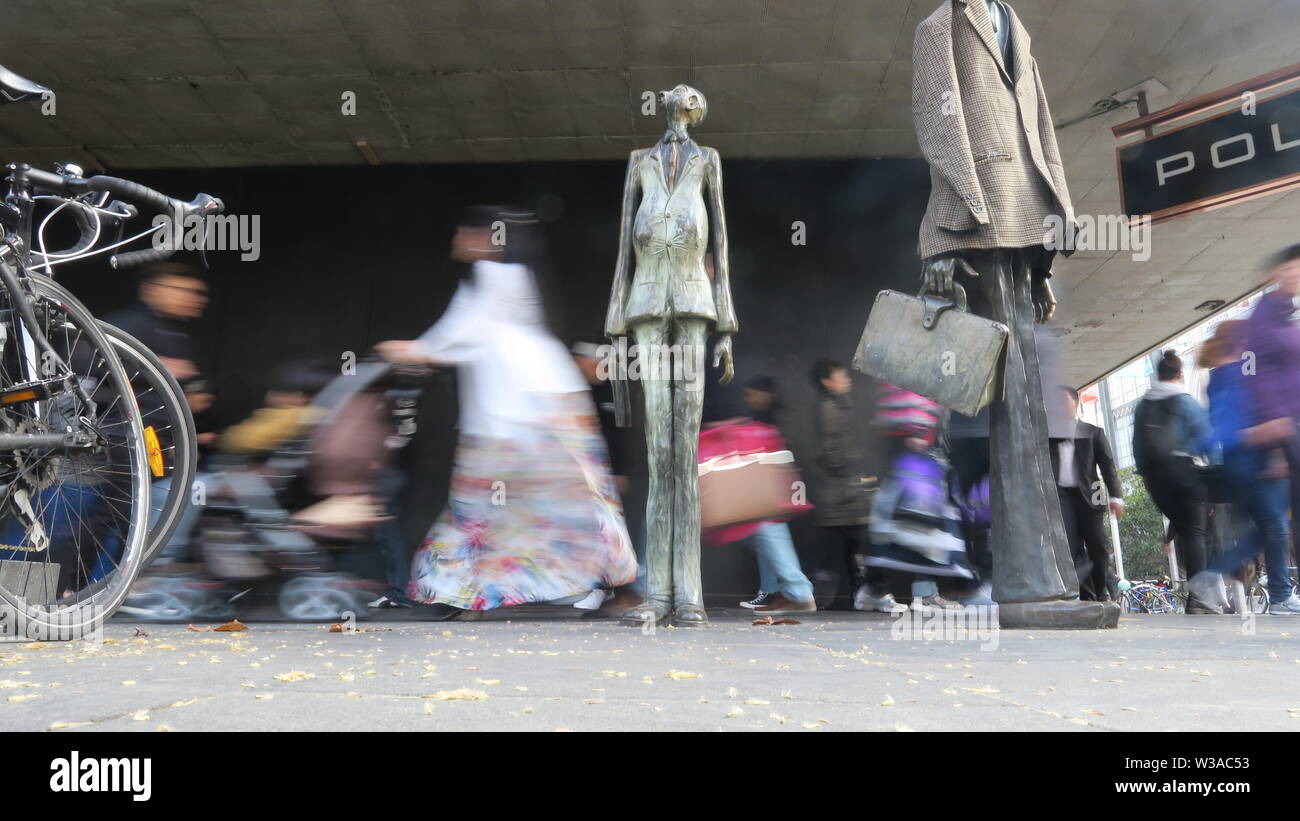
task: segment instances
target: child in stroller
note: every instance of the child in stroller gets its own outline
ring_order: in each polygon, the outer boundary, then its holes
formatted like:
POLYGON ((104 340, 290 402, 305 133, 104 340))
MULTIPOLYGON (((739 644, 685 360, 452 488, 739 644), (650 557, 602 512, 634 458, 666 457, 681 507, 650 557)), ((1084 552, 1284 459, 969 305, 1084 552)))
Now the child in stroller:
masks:
POLYGON ((387 523, 395 456, 413 435, 417 386, 411 385, 410 373, 384 363, 362 362, 353 373, 338 375, 307 364, 292 364, 278 369, 262 409, 222 434, 208 471, 197 476, 191 505, 166 552, 172 560, 141 580, 122 611, 128 615, 157 620, 229 619, 235 615, 234 604, 274 598, 282 615, 295 620, 334 620, 366 612, 365 603, 382 584, 363 579, 367 562, 374 563, 375 530, 387 523))

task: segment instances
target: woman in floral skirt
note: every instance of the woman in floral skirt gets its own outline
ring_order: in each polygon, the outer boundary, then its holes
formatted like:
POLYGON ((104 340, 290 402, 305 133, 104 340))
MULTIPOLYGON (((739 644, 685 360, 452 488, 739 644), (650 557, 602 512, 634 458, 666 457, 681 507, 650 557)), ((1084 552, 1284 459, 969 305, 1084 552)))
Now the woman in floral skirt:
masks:
POLYGON ((532 215, 503 209, 474 209, 456 230, 452 258, 470 264, 470 278, 462 282, 444 316, 417 340, 384 342, 377 349, 390 361, 456 365, 460 389, 460 433, 448 502, 414 558, 408 596, 416 602, 474 611, 535 602, 572 604, 586 610, 601 606, 609 588, 633 582, 638 568, 587 384, 563 345, 548 329, 532 263, 535 224, 532 215))

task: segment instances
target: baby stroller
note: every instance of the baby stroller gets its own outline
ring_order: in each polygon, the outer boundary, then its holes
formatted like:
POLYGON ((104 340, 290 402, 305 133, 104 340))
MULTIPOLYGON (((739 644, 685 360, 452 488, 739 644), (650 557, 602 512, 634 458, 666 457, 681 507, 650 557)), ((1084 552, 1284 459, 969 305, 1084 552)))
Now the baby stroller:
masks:
POLYGON ((212 458, 211 469, 196 480, 192 509, 173 535, 173 561, 142 578, 121 612, 143 619, 165 621, 230 619, 250 605, 275 603, 283 617, 304 621, 361 618, 378 584, 349 569, 365 563, 374 544, 375 530, 386 522, 396 458, 415 433, 419 371, 378 362, 362 362, 353 374, 335 376, 302 410, 295 434, 280 442, 264 459, 229 453, 212 458))

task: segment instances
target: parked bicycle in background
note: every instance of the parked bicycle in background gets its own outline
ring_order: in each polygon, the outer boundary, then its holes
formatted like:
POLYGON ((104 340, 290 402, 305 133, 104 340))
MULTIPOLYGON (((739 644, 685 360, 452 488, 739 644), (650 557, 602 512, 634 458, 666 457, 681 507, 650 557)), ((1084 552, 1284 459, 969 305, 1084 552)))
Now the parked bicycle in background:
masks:
MULTIPOLYGON (((145 205, 179 226, 188 218, 222 213, 222 201, 203 193, 186 203, 134 182, 111 176, 85 176, 76 165, 58 165, 53 173, 13 162, 7 166, 0 222, 4 234, 0 249, 0 608, 8 607, 19 630, 82 634, 112 614, 123 601, 140 570, 164 543, 187 502, 196 451, 192 419, 179 386, 153 354, 130 335, 102 324, 70 293, 51 279, 55 266, 111 251, 110 264, 116 271, 172 256, 172 247, 121 250, 153 233, 154 227, 123 239, 122 228, 145 205), (81 235, 72 246, 53 252, 46 247, 46 231, 56 218, 75 220, 81 235), (166 493, 151 494, 153 483, 165 479, 166 493), (138 397, 150 394, 146 417, 138 397)), ((0 103, 38 99, 50 91, 0 67, 0 103)))

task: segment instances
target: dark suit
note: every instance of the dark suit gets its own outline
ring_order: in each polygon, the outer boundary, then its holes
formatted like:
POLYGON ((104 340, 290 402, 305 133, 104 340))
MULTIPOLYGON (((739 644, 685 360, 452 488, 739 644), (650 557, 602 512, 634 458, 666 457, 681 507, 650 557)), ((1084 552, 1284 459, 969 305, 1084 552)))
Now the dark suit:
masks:
POLYGON ((1111 498, 1122 498, 1123 494, 1112 451, 1102 428, 1078 420, 1073 445, 1073 486, 1062 486, 1060 456, 1062 439, 1051 439, 1050 452, 1067 535, 1078 574, 1081 599, 1103 600, 1109 596, 1106 576, 1110 558, 1106 527, 1106 512, 1111 498))

